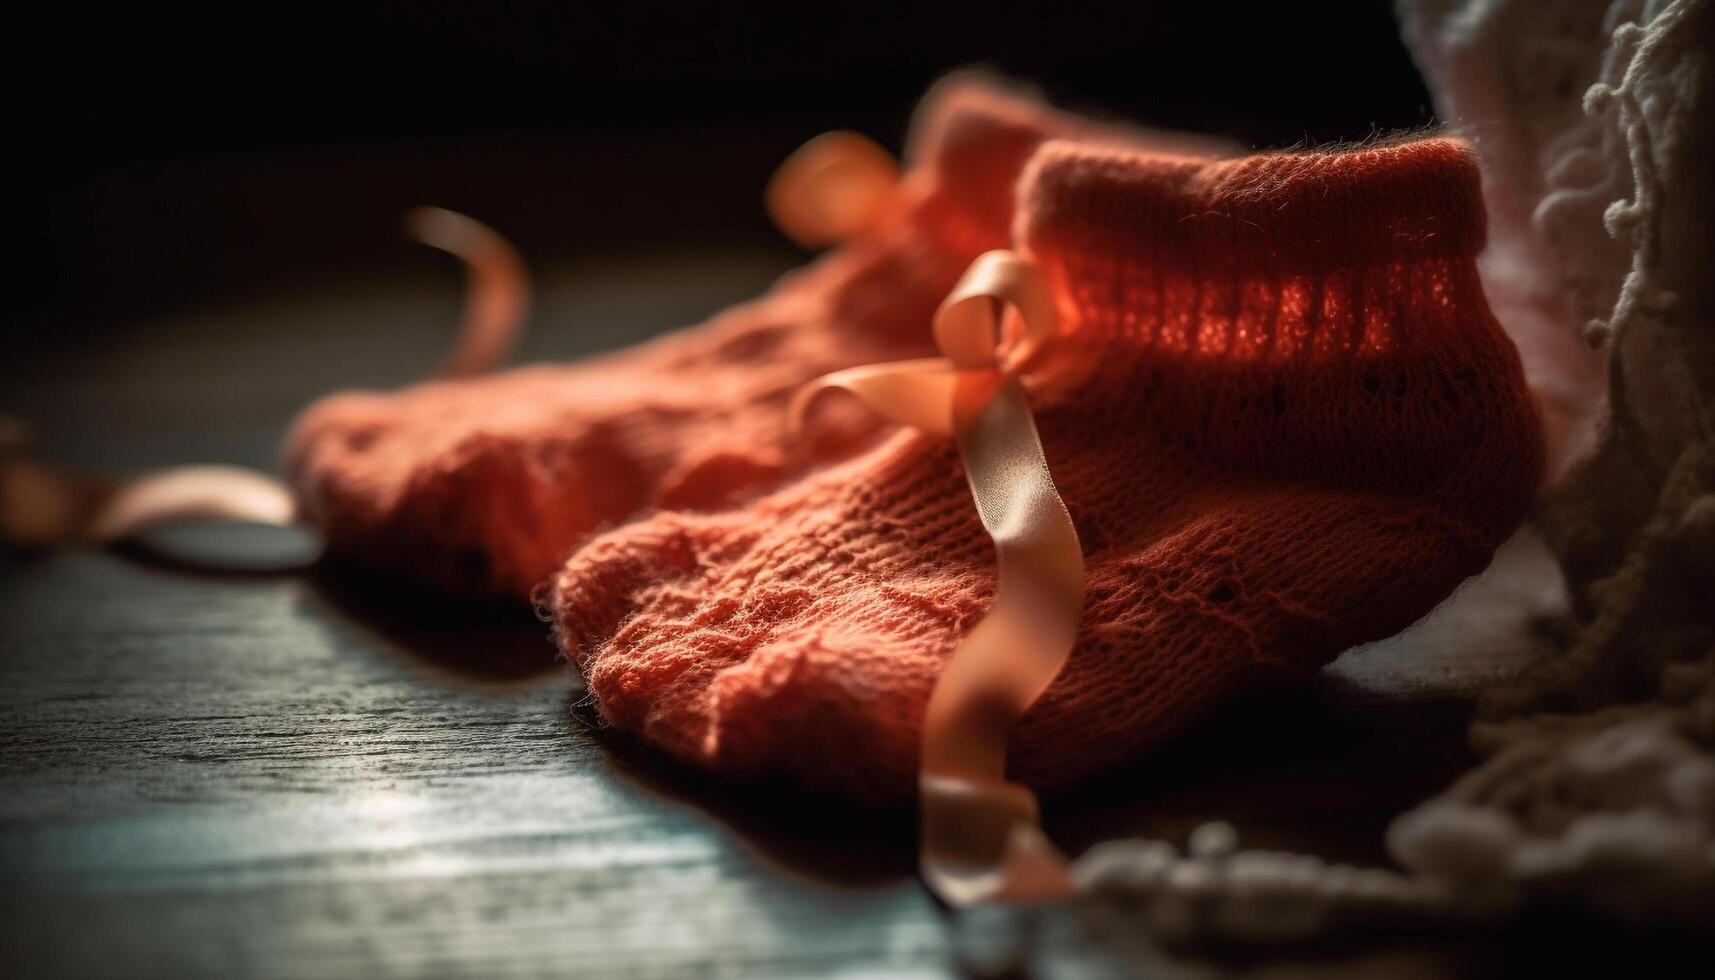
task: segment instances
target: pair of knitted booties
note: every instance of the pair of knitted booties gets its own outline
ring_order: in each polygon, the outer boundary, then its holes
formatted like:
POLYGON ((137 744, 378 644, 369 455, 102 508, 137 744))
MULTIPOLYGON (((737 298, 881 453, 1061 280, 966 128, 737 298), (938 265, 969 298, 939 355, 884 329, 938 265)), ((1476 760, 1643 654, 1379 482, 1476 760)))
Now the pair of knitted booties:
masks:
POLYGON ((980 253, 1008 248, 1042 272, 1058 316, 1057 348, 1081 364, 1075 382, 1031 395, 1043 453, 1082 544, 1086 590, 1071 658, 1012 732, 1008 769, 1027 785, 1058 786, 1135 757, 1237 689, 1312 671, 1346 648, 1408 627, 1482 567, 1525 514, 1542 468, 1541 433, 1515 351, 1488 311, 1473 263, 1485 237, 1476 166, 1463 144, 1439 137, 1352 150, 1226 158, 1194 143, 1085 122, 968 78, 942 84, 920 112, 904 175, 878 212, 838 248, 756 300, 691 329, 597 360, 327 399, 305 412, 288 441, 287 461, 301 509, 346 556, 453 590, 537 598, 608 722, 691 764, 730 774, 774 774, 872 799, 902 799, 914 791, 926 703, 948 657, 993 601, 996 561, 950 439, 886 426, 849 404, 797 434, 787 409, 803 386, 831 370, 936 354, 929 326, 941 301, 980 253))

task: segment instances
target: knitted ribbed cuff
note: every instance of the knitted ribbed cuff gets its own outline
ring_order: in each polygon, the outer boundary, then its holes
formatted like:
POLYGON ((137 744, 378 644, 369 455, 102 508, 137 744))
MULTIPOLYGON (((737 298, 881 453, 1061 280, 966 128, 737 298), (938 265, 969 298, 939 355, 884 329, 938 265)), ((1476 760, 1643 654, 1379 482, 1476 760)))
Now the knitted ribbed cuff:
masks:
POLYGON ((1476 285, 1472 260, 1483 243, 1484 227, 1477 168, 1465 144, 1437 138, 1347 152, 1267 155, 1224 161, 1139 152, 1085 143, 1050 141, 1037 152, 1021 180, 1015 235, 1028 253, 1049 272, 1073 308, 1076 329, 1125 334, 1170 348, 1221 355, 1378 350, 1398 344, 1401 314, 1417 322, 1436 305, 1487 314, 1476 285))
POLYGON ((1066 141, 1049 142, 1034 156, 1022 186, 1017 230, 1019 239, 1034 251, 1090 250, 1120 254, 1165 266, 1241 276, 1314 272, 1378 262, 1475 253, 1483 243, 1484 223, 1476 161, 1464 142, 1436 138, 1345 152, 1270 154, 1231 160, 1211 160, 1066 141))

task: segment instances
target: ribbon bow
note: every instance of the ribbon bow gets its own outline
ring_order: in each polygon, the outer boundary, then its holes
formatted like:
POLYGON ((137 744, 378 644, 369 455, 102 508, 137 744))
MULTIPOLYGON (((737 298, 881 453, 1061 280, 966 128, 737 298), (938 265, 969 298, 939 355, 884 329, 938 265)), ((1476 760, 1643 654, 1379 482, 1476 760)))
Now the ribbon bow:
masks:
POLYGON ((996 598, 984 619, 959 643, 933 689, 925 717, 920 773, 922 835, 920 861, 926 881, 941 898, 956 905, 999 899, 1034 899, 1063 894, 1071 888, 1066 862, 1040 829, 1037 799, 1027 787, 1005 781, 1006 746, 1016 721, 1052 681, 1071 655, 1084 595, 1084 565, 1076 529, 1051 477, 1021 379, 1051 346, 1057 332, 1052 293, 1037 267, 1008 251, 990 251, 975 261, 937 311, 932 328, 943 357, 866 366, 828 374, 800 393, 793 407, 794 420, 802 420, 812 398, 831 388, 847 390, 889 420, 955 439, 980 518, 996 546, 998 566, 996 598))

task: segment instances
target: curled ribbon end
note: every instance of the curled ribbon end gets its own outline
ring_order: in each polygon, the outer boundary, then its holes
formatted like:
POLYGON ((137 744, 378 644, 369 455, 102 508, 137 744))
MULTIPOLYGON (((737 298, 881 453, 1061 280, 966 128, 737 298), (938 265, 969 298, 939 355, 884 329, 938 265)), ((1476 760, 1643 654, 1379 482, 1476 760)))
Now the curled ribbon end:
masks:
POLYGON ((1068 894, 1074 885, 1064 859, 1040 830, 1037 797, 1026 787, 983 775, 953 776, 925 773, 920 779, 923 801, 921 867, 925 882, 936 895, 948 904, 959 907, 994 901, 1025 902, 1047 900, 1068 894))
POLYGON ((120 485, 91 518, 85 533, 89 539, 102 543, 113 543, 156 525, 184 519, 209 518, 227 521, 284 526, 296 521, 296 506, 289 490, 277 480, 253 471, 227 466, 187 466, 150 473, 120 485))
POLYGON ((473 219, 448 209, 432 206, 418 206, 408 210, 404 217, 404 225, 408 235, 417 241, 440 249, 456 256, 471 250, 475 239, 479 238, 483 227, 473 219))
POLYGON ((445 377, 466 377, 489 373, 509 357, 523 331, 530 304, 529 277, 521 257, 507 240, 484 224, 464 215, 440 207, 413 207, 405 216, 405 228, 414 239, 459 258, 468 268, 469 286, 464 315, 452 348, 439 373, 445 377))
MULTIPOLYGON (((160 525, 186 520, 207 519, 288 527, 299 518, 291 491, 277 480, 257 472, 228 466, 193 466, 164 469, 120 480, 65 472, 27 457, 33 438, 23 421, 0 415, 0 541, 34 547, 84 543, 113 545, 160 525)), ((522 331, 530 300, 529 278, 520 255, 502 236, 471 218, 443 208, 419 207, 406 212, 405 227, 413 238, 454 255, 467 265, 470 283, 465 312, 453 349, 441 369, 442 376, 462 377, 486 373, 506 359, 522 331)))
POLYGON ((22 420, 0 415, 0 540, 28 547, 46 547, 75 543, 114 544, 158 525, 203 518, 281 526, 291 525, 297 518, 297 506, 289 490, 278 480, 255 471, 229 466, 184 466, 157 470, 123 480, 75 473, 30 458, 31 430, 22 420))

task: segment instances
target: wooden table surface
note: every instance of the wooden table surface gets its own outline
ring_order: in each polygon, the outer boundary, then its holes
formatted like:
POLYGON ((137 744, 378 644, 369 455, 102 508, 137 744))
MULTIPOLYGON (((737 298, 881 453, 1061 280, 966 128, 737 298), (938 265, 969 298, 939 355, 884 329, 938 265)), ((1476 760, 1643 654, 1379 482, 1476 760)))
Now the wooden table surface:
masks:
MULTIPOLYGON (((355 572, 210 574, 103 552, 12 553, 0 565, 0 967, 5 976, 688 976, 944 975, 998 968, 1081 976, 1115 965, 1071 924, 1021 934, 1008 919, 956 918, 937 908, 914 879, 911 814, 863 811, 781 787, 727 785, 673 767, 598 727, 539 624, 523 609, 464 607, 355 572)), ((1429 621, 1395 640, 1350 653, 1302 688, 1245 698, 1138 765, 1046 802, 1050 832, 1074 852, 1113 835, 1158 835, 1178 842, 1203 819, 1231 820, 1245 845, 1300 848, 1350 862, 1385 862, 1381 833, 1391 816, 1444 785, 1469 761, 1463 733, 1472 689, 1532 652, 1526 620, 1555 600, 1528 577, 1544 559, 1523 545, 1429 621)), ((26 355, 0 367, 1 409, 31 419, 47 458, 107 470, 217 460, 268 467, 292 413, 321 391, 405 383, 435 365, 459 303, 457 277, 446 274, 364 282, 119 326, 98 347, 54 341, 53 324, 34 325, 26 355)), ((525 359, 575 357, 691 321, 765 287, 790 256, 705 253, 593 260, 547 274, 525 359)), ((1510 963, 1494 943, 1465 940, 1407 948, 1375 944, 1304 954, 1160 959, 1150 975, 1272 974, 1278 965, 1445 977, 1510 963)), ((261 563, 306 542, 266 529, 184 528, 166 544, 220 550, 261 563)))

